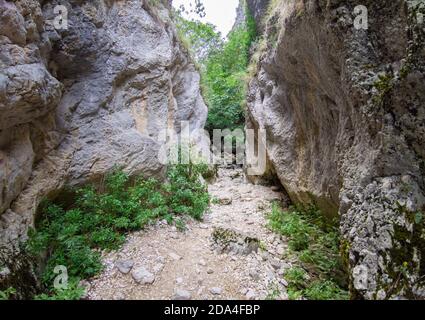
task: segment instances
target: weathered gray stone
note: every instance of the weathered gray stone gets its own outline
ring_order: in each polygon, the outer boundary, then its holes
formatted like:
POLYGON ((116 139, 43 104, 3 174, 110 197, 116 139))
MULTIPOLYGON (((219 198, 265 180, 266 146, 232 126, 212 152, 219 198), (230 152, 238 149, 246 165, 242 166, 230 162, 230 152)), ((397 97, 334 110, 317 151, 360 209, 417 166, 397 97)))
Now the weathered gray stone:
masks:
MULTIPOLYGON (((278 1, 264 23, 267 47, 262 54, 254 77, 249 85, 247 104, 248 113, 247 128, 264 128, 267 133, 267 159, 268 169, 265 178, 276 174, 294 203, 315 204, 326 214, 335 216, 340 215, 344 244, 347 250, 344 260, 354 273, 351 278, 360 284, 361 290, 352 285, 352 297, 372 299, 382 290, 398 287, 386 292, 388 298, 395 296, 421 297, 425 269, 417 267, 425 260, 423 224, 412 224, 412 217, 425 210, 425 151, 425 71, 424 28, 419 26, 413 13, 413 1, 407 0, 399 3, 382 0, 367 0, 362 2, 369 10, 369 26, 367 31, 354 29, 354 2, 345 0, 327 1, 278 1), (409 278, 403 286, 394 286, 402 269, 403 261, 407 263, 409 278), (413 237, 415 241, 410 242, 407 237, 413 237)), ((248 0, 248 6, 252 7, 269 1, 248 0)))
POLYGON ((190 300, 191 298, 191 293, 189 291, 181 289, 177 289, 173 298, 175 300, 182 300, 182 301, 186 300, 190 300))
POLYGON ((144 285, 153 284, 155 281, 155 275, 150 272, 144 267, 134 268, 131 274, 134 280, 138 283, 144 285))
POLYGON ((221 295, 223 293, 223 289, 218 287, 214 287, 210 289, 210 293, 214 295, 221 295))
POLYGON ((189 124, 193 142, 201 148, 206 149, 205 139, 200 135, 207 117, 207 109, 200 94, 200 76, 187 51, 180 42, 170 14, 170 2, 165 0, 152 2, 136 0, 122 1, 99 0, 84 2, 73 0, 22 0, 10 1, 0 0, 0 220, 0 245, 11 246, 26 238, 28 228, 33 225, 37 207, 44 197, 58 194, 65 185, 73 186, 97 181, 114 167, 119 167, 131 175, 143 174, 148 177, 164 178, 166 168, 159 160, 159 150, 165 145, 159 138, 165 129, 173 129, 179 134, 182 120, 189 124), (55 29, 52 21, 56 16, 53 10, 59 4, 68 7, 68 30, 55 29))
POLYGON ((119 271, 124 274, 128 274, 130 272, 134 265, 134 261, 132 260, 120 260, 115 263, 116 266, 119 271))

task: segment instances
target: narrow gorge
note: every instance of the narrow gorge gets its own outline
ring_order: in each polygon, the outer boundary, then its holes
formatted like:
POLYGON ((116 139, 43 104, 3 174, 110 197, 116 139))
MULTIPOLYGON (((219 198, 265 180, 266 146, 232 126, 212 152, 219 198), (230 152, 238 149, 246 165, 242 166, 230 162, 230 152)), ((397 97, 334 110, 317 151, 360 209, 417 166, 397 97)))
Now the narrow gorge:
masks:
POLYGON ((201 22, 208 11, 200 0, 190 1, 180 8, 170 0, 0 0, 0 299, 84 300, 349 300, 425 299, 425 28, 425 0, 240 0, 233 28, 228 35, 222 34, 210 23, 201 22), (225 162, 216 159, 222 156, 222 141, 230 141, 230 152, 265 154, 265 170, 253 175, 251 161, 229 155, 224 147, 225 162), (163 162, 164 146, 166 155, 174 155, 178 163, 163 162), (240 142, 237 132, 256 135, 240 142), (225 134, 215 140, 217 130, 225 134))

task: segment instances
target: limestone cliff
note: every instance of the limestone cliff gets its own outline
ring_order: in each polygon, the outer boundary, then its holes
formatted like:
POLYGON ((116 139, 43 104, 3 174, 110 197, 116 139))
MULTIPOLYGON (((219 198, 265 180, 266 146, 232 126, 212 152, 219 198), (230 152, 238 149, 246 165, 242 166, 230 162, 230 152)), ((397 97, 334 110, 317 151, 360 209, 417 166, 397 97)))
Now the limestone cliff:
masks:
MULTIPOLYGON (((275 173, 295 203, 314 204, 327 214, 340 216, 344 240, 342 252, 351 276, 351 291, 354 298, 379 299, 402 297, 416 298, 424 297, 425 261, 424 221, 425 213, 425 61, 424 32, 420 11, 424 11, 423 1, 406 1, 366 0, 361 2, 368 10, 368 29, 355 28, 357 1, 344 0, 286 0, 272 2, 268 15, 262 17, 265 28, 263 51, 255 74, 249 84, 247 128, 264 128, 267 133, 267 153, 270 164, 269 171, 275 173)), ((264 4, 270 2, 248 0, 249 7, 255 9, 259 2, 264 4)), ((263 14, 255 10, 254 17, 263 14)))
POLYGON ((175 128, 178 132, 181 121, 187 121, 192 131, 202 129, 206 120, 207 109, 200 94, 199 82, 200 77, 186 50, 180 43, 171 17, 170 2, 141 0, 51 1, 21 0, 11 1, 0 0, 0 244, 8 246, 25 237, 28 227, 33 224, 37 206, 44 197, 53 195, 65 185, 75 185, 99 178, 116 165, 129 173, 162 176, 165 167, 158 162, 158 152, 161 146, 157 136, 164 128, 175 128))

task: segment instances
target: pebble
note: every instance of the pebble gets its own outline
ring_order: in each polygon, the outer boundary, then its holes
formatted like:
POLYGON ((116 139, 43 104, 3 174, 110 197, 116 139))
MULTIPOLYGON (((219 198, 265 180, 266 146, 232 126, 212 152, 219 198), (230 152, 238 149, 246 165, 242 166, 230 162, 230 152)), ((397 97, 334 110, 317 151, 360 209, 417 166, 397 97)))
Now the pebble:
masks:
POLYGON ((258 272, 255 270, 251 270, 249 273, 249 274, 253 280, 257 281, 260 280, 260 276, 258 272))
POLYGON ((135 281, 140 284, 144 285, 149 284, 153 284, 155 280, 155 276, 144 267, 140 267, 135 269, 132 271, 132 276, 135 281))
POLYGON ((120 272, 124 274, 128 274, 130 272, 134 265, 134 261, 132 260, 120 260, 115 263, 115 265, 120 272))
POLYGON ((282 246, 280 246, 276 248, 276 253, 281 256, 285 253, 285 248, 282 246))
POLYGON ((219 203, 222 205, 231 205, 233 201, 232 198, 225 197, 220 199, 219 198, 219 203))
POLYGON ((223 291, 222 288, 216 287, 210 289, 210 293, 214 295, 221 295, 223 291))
POLYGON ((275 270, 279 270, 282 266, 282 265, 281 261, 277 260, 278 259, 274 259, 270 262, 271 264, 271 265, 275 270))
POLYGON ((169 253, 169 255, 174 261, 178 261, 182 259, 182 257, 177 254, 172 252, 173 253, 169 253))
POLYGON ((203 259, 202 259, 199 261, 199 265, 204 266, 208 265, 207 264, 205 260, 203 259))
POLYGON ((189 291, 181 289, 178 289, 175 291, 174 300, 190 300, 191 298, 191 293, 189 291))
POLYGON ((247 295, 245 295, 248 300, 255 300, 257 296, 256 292, 254 290, 250 289, 249 289, 246 294, 247 295))
POLYGON ((280 280, 279 278, 279 281, 283 286, 288 287, 288 283, 285 279, 281 278, 280 280))
POLYGON ((210 269, 207 270, 208 275, 209 274, 213 274, 214 272, 214 270, 210 268, 210 269))

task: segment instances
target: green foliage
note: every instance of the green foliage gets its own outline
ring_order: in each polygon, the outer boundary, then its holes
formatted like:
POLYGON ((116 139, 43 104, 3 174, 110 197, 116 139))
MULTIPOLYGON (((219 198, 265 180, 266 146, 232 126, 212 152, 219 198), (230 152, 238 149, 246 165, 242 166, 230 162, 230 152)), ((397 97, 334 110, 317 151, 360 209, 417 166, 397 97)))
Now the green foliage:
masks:
POLYGON ((5 290, 0 290, 0 301, 4 300, 8 300, 12 298, 16 293, 16 289, 15 289, 11 287, 5 290))
POLYGON ((246 92, 245 84, 244 80, 247 74, 247 70, 249 62, 249 49, 256 36, 256 29, 254 19, 248 15, 247 21, 229 34, 227 42, 220 48, 211 52, 205 64, 202 76, 202 82, 206 101, 209 107, 209 112, 207 124, 207 130, 211 131, 214 129, 234 129, 242 127, 244 123, 244 112, 243 108, 246 92))
POLYGON ((202 82, 203 94, 209 109, 207 128, 210 132, 214 129, 234 129, 243 127, 244 123, 244 112, 243 108, 245 97, 245 84, 244 80, 247 74, 247 69, 249 62, 249 50, 256 37, 256 29, 255 22, 252 16, 246 11, 248 18, 242 25, 230 32, 226 41, 222 41, 221 34, 217 32, 214 26, 197 21, 191 21, 184 19, 177 11, 176 18, 176 22, 182 42, 186 44, 190 48, 199 64, 202 77, 202 82))
POLYGON ((66 289, 53 289, 50 294, 46 294, 46 293, 35 296, 33 300, 46 301, 55 301, 74 300, 78 300, 84 295, 85 291, 84 287, 80 286, 78 279, 75 278, 70 280, 66 289))
POLYGON ((340 249, 340 241, 339 232, 335 221, 329 221, 317 210, 314 207, 306 209, 292 208, 285 213, 277 204, 273 204, 272 211, 268 217, 269 223, 269 227, 274 231, 288 238, 290 248, 298 258, 300 265, 289 270, 285 276, 289 284, 289 295, 291 299, 298 299, 302 297, 309 299, 346 299, 348 296, 345 290, 346 282, 346 277, 343 266, 342 260, 339 253, 340 249))
POLYGON ((196 165, 191 163, 187 165, 181 164, 173 166, 169 171, 168 175, 170 183, 164 186, 168 196, 167 204, 171 211, 172 212, 179 215, 188 215, 196 219, 200 220, 203 214, 209 205, 210 199, 206 186, 199 181, 199 176, 202 175, 208 171, 208 166, 204 164, 200 164, 196 165))
POLYGON ((176 24, 180 39, 185 43, 192 53, 196 61, 197 62, 202 64, 207 59, 210 52, 222 47, 224 43, 219 32, 217 31, 215 26, 209 23, 204 23, 194 20, 188 20, 184 18, 177 12, 174 15, 176 24))
POLYGON ((319 280, 312 283, 304 290, 303 294, 307 299, 312 300, 348 300, 349 298, 347 292, 343 290, 337 285, 333 281, 327 280, 319 280))
MULTIPOLYGON (((43 282, 49 289, 47 295, 42 295, 37 298, 46 299, 77 298, 81 291, 76 284, 79 280, 93 277, 103 269, 100 253, 103 250, 112 250, 117 249, 125 242, 125 233, 142 229, 150 223, 159 218, 172 222, 175 216, 188 215, 197 219, 201 219, 209 204, 209 196, 206 188, 200 181, 199 177, 206 169, 205 165, 190 164, 171 166, 168 172, 168 183, 162 184, 153 179, 138 178, 133 180, 124 172, 118 170, 106 176, 105 185, 98 188, 91 185, 75 190, 75 202, 70 208, 63 205, 45 202, 41 207, 42 219, 37 224, 37 231, 32 230, 27 244, 29 252, 35 255, 47 254, 48 258, 43 275, 43 282), (50 288, 56 276, 54 268, 59 265, 66 266, 71 283, 68 290, 56 291, 50 288)), ((181 228, 184 224, 178 219, 177 225, 181 228)))

